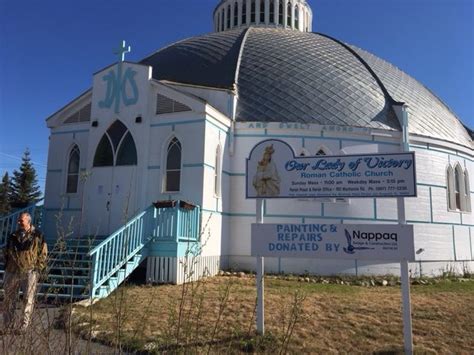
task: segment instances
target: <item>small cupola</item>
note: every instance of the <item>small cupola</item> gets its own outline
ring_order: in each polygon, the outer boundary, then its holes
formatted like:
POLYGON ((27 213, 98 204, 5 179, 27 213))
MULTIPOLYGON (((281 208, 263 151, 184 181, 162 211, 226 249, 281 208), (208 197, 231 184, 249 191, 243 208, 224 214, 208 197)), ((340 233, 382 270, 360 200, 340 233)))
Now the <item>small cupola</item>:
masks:
POLYGON ((217 6, 214 11, 214 28, 215 32, 221 32, 233 29, 253 26, 258 27, 281 28, 304 32, 312 32, 312 11, 306 0, 222 0, 217 6))

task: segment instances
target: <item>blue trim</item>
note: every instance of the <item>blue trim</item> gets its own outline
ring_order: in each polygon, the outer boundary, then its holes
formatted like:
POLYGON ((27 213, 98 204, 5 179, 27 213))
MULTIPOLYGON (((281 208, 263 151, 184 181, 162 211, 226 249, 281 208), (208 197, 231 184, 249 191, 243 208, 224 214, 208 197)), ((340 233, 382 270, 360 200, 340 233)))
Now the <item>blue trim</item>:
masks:
MULTIPOLYGON (((286 138, 303 139, 301 138, 317 140, 325 139, 323 140, 342 141, 360 142, 367 143, 373 143, 389 145, 400 146, 400 143, 394 143, 382 141, 376 141, 359 139, 351 138, 344 139, 331 137, 324 137, 323 135, 320 137, 314 136, 292 135, 264 134, 265 135, 259 134, 235 134, 235 137, 259 138, 265 137, 266 138, 286 138)), ((399 154, 401 153, 396 153, 399 154)))
POLYGON ((48 169, 47 172, 50 173, 62 173, 62 169, 48 169))
POLYGON ((148 170, 157 170, 162 168, 158 165, 154 166, 148 166, 148 170))
POLYGON ((438 149, 434 148, 431 148, 428 144, 428 147, 422 146, 412 145, 411 143, 410 147, 413 148, 425 150, 433 151, 446 154, 448 155, 448 161, 450 164, 450 157, 453 156, 459 157, 463 158, 472 162, 474 162, 474 160, 467 156, 463 152, 461 156, 457 150, 455 155, 453 152, 438 149))
POLYGON ((215 169, 215 167, 209 164, 205 163, 192 163, 188 164, 183 164, 183 167, 188 168, 201 167, 205 167, 209 168, 213 170, 215 169))
POLYGON ((196 120, 180 121, 166 122, 160 123, 150 124, 150 128, 151 127, 172 126, 175 125, 192 124, 201 122, 205 122, 205 120, 203 119, 198 119, 196 120))
POLYGON ((234 173, 228 172, 223 170, 223 173, 230 176, 246 176, 246 174, 244 173, 234 173))
POLYGON ((446 189, 448 188, 446 186, 438 185, 434 184, 422 183, 417 182, 417 185, 421 186, 434 187, 446 189))
POLYGON ((452 231, 453 245, 454 261, 458 260, 456 258, 456 253, 457 255, 456 251, 455 236, 455 229, 453 224, 452 227, 452 231))
MULTIPOLYGON (((398 219, 378 219, 362 217, 351 217, 329 216, 302 215, 293 215, 267 214, 266 217, 269 218, 295 218, 299 219, 304 218, 314 219, 321 218, 335 220, 339 220, 342 225, 345 220, 366 221, 391 222, 395 223, 398 222, 398 219)), ((257 215, 254 213, 239 213, 223 212, 215 211, 203 208, 202 211, 204 212, 221 214, 221 215, 229 217, 254 217, 257 215)), ((459 226, 474 227, 474 224, 462 224, 458 223, 438 222, 421 221, 413 220, 407 220, 407 223, 414 224, 425 224, 444 225, 459 226)))
POLYGON ((229 130, 229 128, 226 130, 223 128, 219 126, 213 122, 212 123, 209 119, 205 119, 206 122, 218 129, 218 130, 223 132, 227 134, 229 130))
POLYGON ((51 135, 71 134, 80 133, 87 133, 91 130, 87 129, 82 129, 84 130, 79 130, 65 131, 51 132, 51 135))

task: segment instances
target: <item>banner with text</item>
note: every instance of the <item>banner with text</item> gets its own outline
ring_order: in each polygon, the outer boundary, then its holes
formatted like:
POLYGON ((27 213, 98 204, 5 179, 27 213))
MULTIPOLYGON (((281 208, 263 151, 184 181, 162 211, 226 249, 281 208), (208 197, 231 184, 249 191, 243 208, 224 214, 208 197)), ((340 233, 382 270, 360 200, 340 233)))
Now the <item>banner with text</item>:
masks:
POLYGON ((344 259, 375 260, 388 260, 399 261, 403 259, 410 261, 415 261, 413 225, 390 225, 374 224, 366 225, 352 224, 348 225, 344 224, 252 224, 251 237, 251 256, 277 257, 323 258, 344 259))
POLYGON ((278 140, 267 140, 259 143, 251 150, 246 167, 246 198, 287 198, 320 197, 411 197, 416 195, 415 156, 413 152, 388 154, 360 154, 356 155, 296 157, 291 147, 285 142, 278 140))

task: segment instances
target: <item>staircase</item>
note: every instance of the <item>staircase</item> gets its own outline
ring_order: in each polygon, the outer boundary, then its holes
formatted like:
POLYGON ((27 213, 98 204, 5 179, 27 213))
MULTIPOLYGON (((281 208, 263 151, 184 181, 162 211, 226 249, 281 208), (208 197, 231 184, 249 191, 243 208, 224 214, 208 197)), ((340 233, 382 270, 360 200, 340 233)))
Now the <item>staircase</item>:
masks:
MULTIPOLYGON (((199 233, 200 208, 181 208, 179 200, 172 208, 150 206, 130 219, 126 224, 109 236, 70 238, 57 240, 54 245, 48 244, 48 265, 45 278, 38 285, 38 296, 48 300, 59 300, 70 301, 91 298, 101 298, 106 297, 122 283, 138 266, 148 255, 148 244, 161 250, 169 250, 175 257, 188 242, 198 243, 199 233)), ((37 207, 31 206, 0 219, 0 246, 2 250, 5 245, 7 236, 16 229, 16 221, 20 213, 27 212, 37 217, 33 224, 38 226, 41 222, 37 207)), ((4 266, 3 253, 0 262, 0 284, 3 285, 4 266)))

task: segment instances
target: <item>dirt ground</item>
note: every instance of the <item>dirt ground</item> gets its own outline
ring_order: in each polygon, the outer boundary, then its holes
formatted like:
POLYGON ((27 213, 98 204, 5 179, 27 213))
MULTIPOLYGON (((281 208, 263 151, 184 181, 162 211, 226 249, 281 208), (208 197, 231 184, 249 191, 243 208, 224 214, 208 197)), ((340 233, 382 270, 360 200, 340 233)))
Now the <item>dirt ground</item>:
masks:
MULTIPOLYGON (((150 352, 170 351, 175 352, 237 353, 242 352, 277 353, 403 353, 401 302, 401 291, 399 285, 370 287, 334 284, 325 284, 275 278, 265 278, 265 310, 266 334, 263 338, 255 334, 255 305, 256 297, 255 280, 252 276, 241 277, 216 277, 183 286, 125 286, 88 309, 80 308, 75 311, 74 323, 77 331, 87 337, 91 335, 99 340, 120 345, 132 349, 150 352)), ((440 354, 457 353, 474 354, 474 314, 473 310, 474 292, 474 279, 462 281, 442 280, 433 284, 411 286, 414 352, 440 354)))

